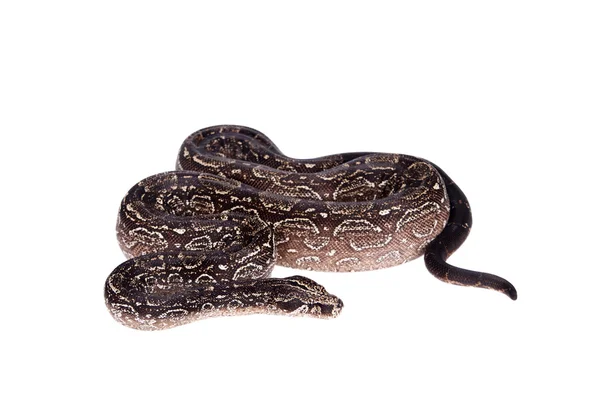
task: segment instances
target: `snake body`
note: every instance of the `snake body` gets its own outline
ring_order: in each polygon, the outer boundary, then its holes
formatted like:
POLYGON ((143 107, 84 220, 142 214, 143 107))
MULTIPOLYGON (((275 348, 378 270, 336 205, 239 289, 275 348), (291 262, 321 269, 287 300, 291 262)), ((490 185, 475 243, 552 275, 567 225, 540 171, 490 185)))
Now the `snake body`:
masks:
POLYGON ((162 173, 142 180, 129 191, 121 203, 117 225, 117 237, 122 250, 129 259, 115 269, 105 281, 106 306, 116 320, 129 327, 145 330, 166 329, 206 317, 255 313, 303 315, 325 318, 337 316, 343 307, 341 300, 310 279, 300 276, 270 278, 274 264, 301 269, 342 272, 372 270, 401 264, 423 255, 428 269, 437 278, 450 283, 498 290, 516 300, 516 290, 507 280, 494 275, 466 270, 449 265, 445 260, 466 240, 471 224, 471 214, 466 197, 458 187, 440 168, 425 160, 407 155, 380 153, 348 153, 302 160, 287 157, 263 134, 246 126, 221 125, 200 130, 186 138, 180 150, 175 171, 162 173))

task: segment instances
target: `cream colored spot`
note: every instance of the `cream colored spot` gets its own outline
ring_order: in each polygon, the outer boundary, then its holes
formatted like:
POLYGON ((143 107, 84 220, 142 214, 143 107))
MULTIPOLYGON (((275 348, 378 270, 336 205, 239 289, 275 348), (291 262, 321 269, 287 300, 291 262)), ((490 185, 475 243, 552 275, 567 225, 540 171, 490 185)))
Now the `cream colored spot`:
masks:
POLYGON ((216 283, 216 282, 215 278, 208 274, 202 274, 196 278, 195 281, 198 284, 211 284, 216 283))
POLYGON ((161 319, 169 318, 174 319, 180 319, 188 315, 188 311, 180 308, 181 309, 174 309, 168 310, 162 314, 159 315, 158 318, 161 319))
POLYGON ((384 254, 385 255, 379 257, 376 261, 376 263, 383 263, 387 265, 395 265, 400 264, 406 261, 402 256, 400 252, 396 250, 393 250, 388 253, 384 254))
POLYGON ((306 256, 297 259, 296 262, 297 265, 303 268, 309 267, 311 265, 320 263, 320 258, 317 256, 306 256))
POLYGON ((229 301, 227 305, 227 309, 231 311, 235 310, 243 306, 243 304, 240 300, 234 299, 230 301, 229 301))
POLYGON ((173 273, 168 275, 167 282, 170 284, 179 285, 183 283, 183 279, 181 275, 177 273, 173 273))
POLYGON ((341 259, 337 261, 336 260, 336 265, 345 267, 358 265, 360 261, 358 258, 354 257, 348 257, 346 258, 341 259))
POLYGON ((314 237, 310 236, 312 237, 306 237, 304 240, 304 244, 309 248, 312 250, 316 251, 321 249, 326 246, 329 242, 329 237, 314 237))
POLYGON ((197 251, 208 250, 212 248, 212 242, 211 238, 207 235, 205 236, 198 237, 193 239, 184 246, 186 250, 193 251, 197 251))
POLYGON ((240 280, 257 279, 261 278, 264 274, 264 267, 260 265, 252 263, 250 263, 237 269, 233 277, 233 280, 240 280))

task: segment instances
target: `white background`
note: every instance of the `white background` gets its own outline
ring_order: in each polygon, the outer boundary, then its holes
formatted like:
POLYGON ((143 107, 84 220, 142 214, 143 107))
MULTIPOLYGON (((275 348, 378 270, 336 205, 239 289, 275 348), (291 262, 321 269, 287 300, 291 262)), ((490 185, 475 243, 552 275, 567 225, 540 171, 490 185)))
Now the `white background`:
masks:
MULTIPOLYGON (((597 145, 591 140, 599 133, 600 15, 596 2, 571 1, 315 2, 126 2, 55 2, 3 2, 0 8, 1 75, 2 249, 2 398, 237 398, 292 399, 351 398, 461 399, 598 398, 598 228, 597 145), (182 139, 199 128, 222 123, 244 124, 265 132, 288 156, 311 157, 346 151, 384 151, 418 155, 439 164, 468 194, 475 218, 470 238, 450 260, 456 265, 493 272, 512 281, 520 293, 516 303, 495 292, 451 286, 433 279, 419 259, 400 267, 375 272, 348 274, 305 273, 345 300, 345 309, 337 320, 254 316, 206 320, 168 331, 142 333, 118 325, 104 308, 103 285, 107 274, 123 260, 114 235, 117 207, 126 190, 145 176, 172 169, 182 139)), ((277 277, 299 272, 277 267, 277 277)))

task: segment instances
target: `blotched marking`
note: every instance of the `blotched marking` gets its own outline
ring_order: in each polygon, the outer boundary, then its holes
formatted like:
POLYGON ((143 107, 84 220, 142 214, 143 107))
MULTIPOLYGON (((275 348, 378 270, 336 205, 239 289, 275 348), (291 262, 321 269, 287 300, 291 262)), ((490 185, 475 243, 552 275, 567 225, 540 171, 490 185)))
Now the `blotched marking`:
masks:
POLYGON ((371 222, 367 220, 361 219, 352 219, 344 221, 335 228, 333 232, 333 236, 335 237, 350 233, 365 232, 372 232, 377 233, 381 232, 381 228, 377 226, 371 222))
POLYGON ((306 237, 303 242, 310 249, 314 251, 316 251, 320 250, 325 247, 329 243, 330 239, 329 237, 323 236, 314 237, 310 236, 312 237, 306 237))
POLYGON ((403 175, 408 178, 414 180, 421 181, 426 179, 433 174, 433 167, 429 164, 425 162, 418 161, 413 163, 404 171, 403 175))
POLYGON ((366 249, 382 247, 388 244, 392 239, 392 234, 387 234, 382 232, 382 228, 366 220, 346 220, 335 228, 333 234, 334 237, 339 237, 348 243, 353 250, 358 251, 362 251, 366 249))
POLYGON ((434 232, 439 222, 435 219, 423 220, 419 225, 414 226, 412 230, 413 235, 418 238, 424 238, 432 235, 434 232))
POLYGON ((194 238, 183 246, 185 249, 191 251, 202 251, 207 250, 212 248, 213 244, 211 238, 207 235, 203 236, 194 238))
POLYGON ((157 251, 165 249, 168 247, 168 242, 160 232, 155 231, 151 231, 143 227, 139 227, 133 229, 129 231, 128 240, 132 244, 140 244, 152 248, 153 251, 157 251))
POLYGON ((233 280, 254 280, 259 279, 263 277, 265 273, 265 267, 254 263, 249 263, 237 269, 233 277, 233 280))
POLYGON ((388 265, 395 265, 403 263, 406 261, 398 250, 393 250, 377 258, 376 263, 382 263, 388 265))
POLYGON ((227 309, 231 311, 235 310, 243 306, 243 304, 240 300, 236 299, 231 299, 227 304, 227 309))
POLYGON ((197 284, 203 285, 216 283, 217 282, 215 278, 213 276, 206 273, 204 273, 200 275, 193 281, 197 284))
POLYGON ((337 201, 356 201, 356 199, 360 199, 372 192, 375 184, 363 177, 359 177, 357 178, 345 180, 337 186, 336 190, 333 193, 333 199, 337 201))
POLYGON ((399 220, 396 225, 396 232, 399 232, 403 227, 403 226, 416 220, 421 219, 430 214, 440 211, 440 205, 436 203, 432 202, 426 202, 418 207, 411 209, 405 211, 405 212, 399 220))
POLYGON ((296 235, 305 235, 310 234, 314 235, 319 234, 319 230, 314 222, 307 218, 292 218, 290 219, 284 219, 273 224, 274 230, 284 230, 296 235))
POLYGON ((176 273, 172 273, 168 275, 167 279, 167 283, 173 285, 179 285, 183 283, 183 278, 180 274, 176 273))
POLYGON ((360 262, 359 258, 355 257, 348 257, 340 259, 334 263, 338 266, 349 267, 355 266, 359 264, 360 262))
POLYGON ((306 257, 301 257, 297 259, 296 260, 296 265, 303 268, 311 267, 312 265, 319 264, 321 260, 320 261, 320 257, 316 256, 304 256, 306 257))
POLYGON ((163 313, 158 316, 159 319, 178 319, 183 318, 189 314, 188 310, 181 308, 178 308, 174 309, 170 309, 163 313))
POLYGON ((350 246, 357 251, 361 251, 367 249, 385 247, 392 239, 392 234, 376 234, 374 235, 355 235, 349 239, 350 246))
POLYGON ((276 197, 266 191, 265 193, 260 193, 259 196, 260 201, 267 210, 274 211, 289 212, 301 199, 287 197, 287 198, 276 197))

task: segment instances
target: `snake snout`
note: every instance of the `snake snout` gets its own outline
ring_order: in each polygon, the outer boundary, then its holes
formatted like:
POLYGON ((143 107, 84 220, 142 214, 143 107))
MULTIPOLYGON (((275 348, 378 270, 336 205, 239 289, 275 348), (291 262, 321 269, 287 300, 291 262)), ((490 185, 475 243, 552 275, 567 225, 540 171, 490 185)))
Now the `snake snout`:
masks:
POLYGON ((332 295, 330 301, 320 304, 319 305, 320 312, 320 316, 324 318, 336 318, 341 312, 344 306, 342 300, 332 295))
POLYGON ((343 302, 342 300, 338 298, 337 301, 336 305, 333 307, 332 312, 332 317, 337 317, 341 312, 344 306, 343 302))

